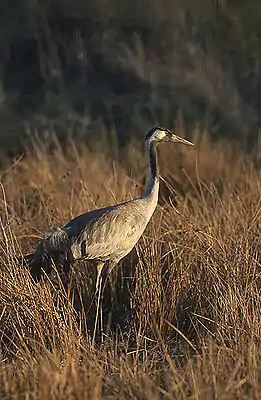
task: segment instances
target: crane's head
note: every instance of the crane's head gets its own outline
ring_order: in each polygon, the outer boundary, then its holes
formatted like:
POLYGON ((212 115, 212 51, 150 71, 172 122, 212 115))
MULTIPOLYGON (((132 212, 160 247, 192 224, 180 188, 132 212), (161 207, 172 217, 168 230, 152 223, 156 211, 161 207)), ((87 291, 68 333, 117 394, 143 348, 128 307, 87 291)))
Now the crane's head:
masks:
POLYGON ((195 145, 191 142, 183 138, 178 136, 169 130, 165 128, 159 127, 155 127, 151 129, 150 129, 146 136, 145 141, 146 139, 146 143, 152 143, 152 142, 156 143, 163 142, 167 142, 180 143, 186 145, 193 146, 195 145))

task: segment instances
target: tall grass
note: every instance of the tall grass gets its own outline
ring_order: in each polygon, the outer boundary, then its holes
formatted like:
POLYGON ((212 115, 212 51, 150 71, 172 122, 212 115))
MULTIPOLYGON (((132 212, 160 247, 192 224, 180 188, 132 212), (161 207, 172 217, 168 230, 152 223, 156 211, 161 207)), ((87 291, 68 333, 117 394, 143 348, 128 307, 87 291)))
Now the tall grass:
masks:
POLYGON ((84 144, 71 142, 63 150, 55 139, 51 151, 48 146, 36 141, 24 156, 1 174, 0 311, 1 358, 0 373, 0 395, 2 399, 97 399, 101 398, 174 399, 259 399, 261 394, 260 363, 261 359, 260 336, 261 316, 260 309, 261 281, 259 233, 261 208, 259 171, 256 165, 256 157, 248 155, 232 144, 211 143, 206 134, 193 136, 197 146, 196 151, 174 147, 160 147, 161 172, 166 182, 162 187, 159 205, 151 223, 133 252, 115 269, 107 280, 103 298, 103 316, 106 327, 104 337, 91 344, 95 306, 93 302, 95 271, 92 265, 76 264, 68 282, 57 272, 37 284, 31 280, 25 263, 19 260, 20 255, 31 251, 42 232, 51 226, 62 224, 72 217, 87 210, 138 196, 144 188, 145 165, 143 152, 132 146, 123 150, 122 161, 115 162, 106 152, 88 149, 84 144), (133 158, 138 161, 135 168, 131 168, 133 158))

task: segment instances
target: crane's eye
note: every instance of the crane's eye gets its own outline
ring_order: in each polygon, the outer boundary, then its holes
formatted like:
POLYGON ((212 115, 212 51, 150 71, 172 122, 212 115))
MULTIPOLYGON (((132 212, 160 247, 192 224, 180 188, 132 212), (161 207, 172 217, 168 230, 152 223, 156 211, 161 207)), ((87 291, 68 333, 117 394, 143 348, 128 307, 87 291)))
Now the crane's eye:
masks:
POLYGON ((172 135, 171 131, 170 131, 167 129, 165 129, 165 132, 168 137, 172 137, 172 135))

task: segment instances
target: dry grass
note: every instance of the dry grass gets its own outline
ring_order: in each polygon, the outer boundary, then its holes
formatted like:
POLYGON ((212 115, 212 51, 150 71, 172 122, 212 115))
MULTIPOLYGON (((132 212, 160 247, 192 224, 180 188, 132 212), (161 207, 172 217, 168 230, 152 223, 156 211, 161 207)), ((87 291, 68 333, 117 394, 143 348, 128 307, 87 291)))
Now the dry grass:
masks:
MULTIPOLYGON (((260 311, 261 279, 259 235, 259 224, 261 210, 259 173, 252 158, 233 145, 211 144, 206 135, 195 137, 198 147, 197 153, 182 148, 176 153, 174 148, 161 149, 161 169, 169 184, 163 187, 164 196, 150 226, 132 254, 114 271, 106 286, 103 302, 104 321, 107 327, 103 342, 98 341, 93 347, 91 337, 93 326, 93 267, 80 264, 75 267, 69 284, 64 287, 62 279, 56 274, 40 283, 32 282, 25 266, 18 262, 16 257, 31 250, 38 236, 48 227, 62 223, 81 212, 136 196, 141 192, 144 181, 144 162, 141 161, 142 174, 129 175, 132 151, 126 149, 125 163, 121 166, 112 161, 108 155, 91 152, 83 145, 79 146, 72 144, 63 151, 56 142, 51 153, 40 143, 35 143, 34 148, 10 168, 2 173, 0 213, 2 234, 0 245, 0 332, 1 338, 0 395, 1 399, 129 399, 259 399, 261 395, 261 356, 260 339, 261 315, 260 311)), ((142 160, 141 154, 136 154, 135 159, 142 160)))

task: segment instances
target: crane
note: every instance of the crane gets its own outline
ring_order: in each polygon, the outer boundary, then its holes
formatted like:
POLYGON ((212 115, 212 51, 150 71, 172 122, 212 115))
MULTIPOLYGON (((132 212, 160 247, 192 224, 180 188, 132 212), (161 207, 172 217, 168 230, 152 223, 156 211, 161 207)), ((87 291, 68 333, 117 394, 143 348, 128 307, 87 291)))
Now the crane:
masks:
POLYGON ((131 251, 143 233, 154 212, 158 202, 159 182, 159 172, 157 158, 157 145, 162 142, 166 142, 179 143, 184 145, 193 146, 191 142, 162 127, 154 127, 148 131, 145 140, 145 144, 148 155, 150 168, 150 177, 145 192, 138 198, 121 203, 91 211, 82 214, 71 220, 61 227, 56 227, 44 233, 34 252, 29 259, 29 268, 33 277, 40 278, 43 272, 47 273, 51 272, 53 264, 60 265, 67 271, 75 260, 89 260, 95 262, 97 270, 96 281, 96 294, 100 286, 101 274, 104 266, 107 262, 114 266, 125 256, 131 251))

